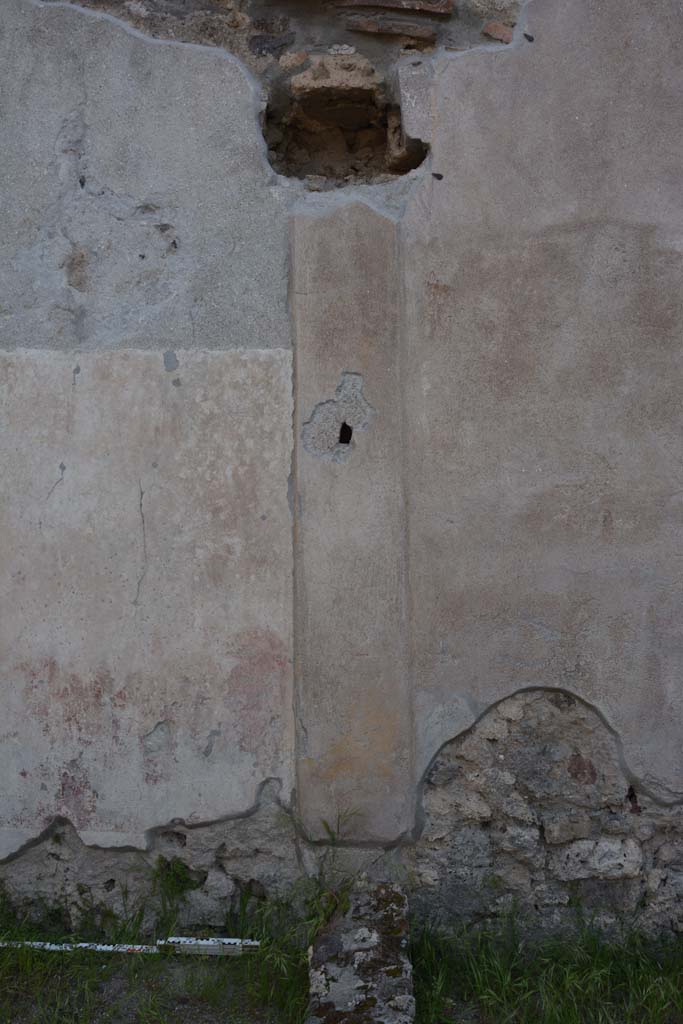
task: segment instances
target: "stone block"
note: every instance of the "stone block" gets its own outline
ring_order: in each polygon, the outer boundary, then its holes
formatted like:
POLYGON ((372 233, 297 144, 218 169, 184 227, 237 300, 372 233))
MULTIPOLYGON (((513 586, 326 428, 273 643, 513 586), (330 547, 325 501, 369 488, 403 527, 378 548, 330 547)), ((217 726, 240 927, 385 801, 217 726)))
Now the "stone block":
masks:
POLYGON ((411 1024, 415 1015, 415 1003, 412 990, 412 968, 408 956, 408 903, 404 892, 396 885, 377 885, 361 878, 350 892, 348 909, 330 922, 317 936, 310 951, 310 1001, 306 1024, 338 1024, 342 1021, 352 1024, 411 1024))
POLYGON ((596 840, 583 839, 574 841, 561 850, 555 851, 551 857, 551 871, 559 878, 563 880, 585 879, 589 878, 608 879, 637 878, 641 870, 643 859, 641 847, 634 839, 621 839, 601 838, 596 840))

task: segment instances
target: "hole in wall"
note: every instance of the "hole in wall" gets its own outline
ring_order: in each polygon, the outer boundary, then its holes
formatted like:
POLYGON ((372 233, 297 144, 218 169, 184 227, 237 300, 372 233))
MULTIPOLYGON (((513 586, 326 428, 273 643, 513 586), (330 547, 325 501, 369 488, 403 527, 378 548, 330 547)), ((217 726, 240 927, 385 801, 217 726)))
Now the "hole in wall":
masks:
POLYGON ((427 155, 428 147, 420 140, 408 138, 403 131, 400 107, 388 99, 382 80, 369 62, 361 57, 326 55, 313 60, 307 70, 273 88, 266 111, 263 128, 271 164, 278 173, 297 178, 322 178, 337 186, 357 181, 376 182, 407 173, 420 165, 427 155))
MULTIPOLYGON (((237 56, 256 75, 270 95, 262 126, 273 168, 285 176, 308 180, 310 189, 320 191, 350 183, 380 183, 411 172, 423 162, 429 148, 422 140, 405 135, 402 122, 421 123, 407 115, 419 94, 426 96, 425 86, 404 85, 411 99, 405 103, 402 119, 399 100, 403 68, 419 69, 424 63, 428 78, 431 56, 442 51, 463 52, 489 45, 491 37, 508 43, 520 10, 529 0, 339 0, 160 0, 69 0, 78 6, 106 9, 152 37, 219 47, 237 56), (307 75, 314 80, 302 87, 299 80, 307 75), (303 94, 320 93, 312 103, 303 94), (349 125, 347 115, 352 111, 355 122, 349 125), (347 67, 329 67, 334 61, 347 67)), ((155 212, 154 204, 144 204, 139 212, 155 212)), ((85 189, 85 175, 81 175, 80 186, 85 189)))
POLYGON ((343 464, 357 447, 351 441, 358 431, 362 432, 368 429, 375 412, 365 398, 363 392, 363 379, 361 374, 345 371, 335 391, 335 398, 318 403, 313 410, 309 420, 304 423, 302 429, 302 440, 304 449, 313 456, 343 464))
POLYGON ((344 421, 341 425, 339 435, 339 444, 345 445, 349 445, 351 442, 353 432, 353 428, 344 421))

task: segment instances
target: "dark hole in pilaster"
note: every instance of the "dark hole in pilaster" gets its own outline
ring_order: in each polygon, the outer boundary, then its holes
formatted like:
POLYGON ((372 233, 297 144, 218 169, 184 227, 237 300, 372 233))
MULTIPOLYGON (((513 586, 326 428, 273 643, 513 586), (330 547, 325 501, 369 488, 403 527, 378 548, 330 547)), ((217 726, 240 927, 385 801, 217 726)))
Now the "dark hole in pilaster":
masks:
POLYGON ((353 430, 351 426, 345 422, 343 422, 340 428, 339 439, 339 443, 345 445, 350 444, 352 438, 353 430))

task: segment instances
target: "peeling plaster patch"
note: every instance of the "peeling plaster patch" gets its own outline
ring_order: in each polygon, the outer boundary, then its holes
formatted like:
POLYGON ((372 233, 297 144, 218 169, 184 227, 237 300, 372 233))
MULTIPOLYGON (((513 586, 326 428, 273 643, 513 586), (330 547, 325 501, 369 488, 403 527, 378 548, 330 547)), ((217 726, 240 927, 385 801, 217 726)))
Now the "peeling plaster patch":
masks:
POLYGON ((164 368, 167 372, 173 372, 178 368, 179 364, 175 351, 169 350, 163 354, 164 368))
POLYGON ((375 412, 363 395, 363 379, 360 373, 344 372, 335 393, 335 398, 319 403, 314 409, 309 420, 302 427, 302 440, 305 450, 314 456, 339 463, 346 461, 354 447, 353 432, 367 430, 375 412))
MULTIPOLYGON (((88 9, 76 4, 6 0, 2 4, 0 91, 8 96, 7 124, 3 136, 3 167, 8 185, 1 199, 7 228, 0 240, 4 348, 74 350, 276 348, 288 332, 284 237, 287 213, 283 197, 268 186, 272 179, 258 122, 261 103, 258 83, 240 61, 220 48, 179 41, 181 19, 160 14, 157 28, 174 26, 167 39, 154 38, 102 9, 108 5, 96 0, 88 9), (236 291, 229 298, 215 278, 217 265, 227 266, 236 291), (133 137, 140 142, 135 162, 124 158, 133 137), (24 61, 23 41, 32 39, 34 63, 24 61), (197 96, 191 111, 178 99, 190 90, 197 96), (160 174, 155 153, 174 153, 160 174), (229 94, 229 109, 218 125, 215 114, 229 94), (202 203, 196 205, 195 183, 201 183, 202 203), (177 143, 182 137, 195 140, 189 149, 177 143), (141 87, 148 101, 139 106, 141 87)), ((124 16, 127 11, 116 2, 110 6, 124 16)))
MULTIPOLYGON (((144 913, 144 929, 153 932, 161 900, 153 885, 153 871, 161 856, 165 862, 180 857, 199 886, 186 894, 179 908, 179 923, 194 927, 223 925, 227 911, 238 908, 242 894, 250 892, 272 897, 288 895, 301 876, 295 821, 281 795, 282 785, 278 779, 266 779, 258 788, 254 804, 241 813, 192 826, 180 818, 148 831, 146 849, 86 845, 74 827, 89 809, 88 804, 98 796, 89 787, 78 761, 68 762, 60 776, 60 791, 65 812, 36 837, 6 859, 0 859, 0 882, 18 911, 39 919, 48 905, 63 914, 67 928, 76 927, 86 914, 102 914, 102 924, 106 927, 108 913, 125 916, 134 908, 144 913)), ((163 736, 166 721, 158 723, 145 739, 163 736)))

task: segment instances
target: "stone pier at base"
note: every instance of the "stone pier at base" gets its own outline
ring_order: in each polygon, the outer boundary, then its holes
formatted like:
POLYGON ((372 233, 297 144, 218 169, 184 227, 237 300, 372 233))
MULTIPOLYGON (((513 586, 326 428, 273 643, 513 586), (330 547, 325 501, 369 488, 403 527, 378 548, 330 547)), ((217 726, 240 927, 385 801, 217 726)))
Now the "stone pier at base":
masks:
POLYGON ((334 918, 318 935, 310 952, 310 1000, 307 1024, 411 1024, 415 1014, 415 1003, 412 991, 412 967, 407 955, 408 939, 408 901, 404 892, 396 885, 376 885, 363 878, 351 890, 347 912, 334 918))

